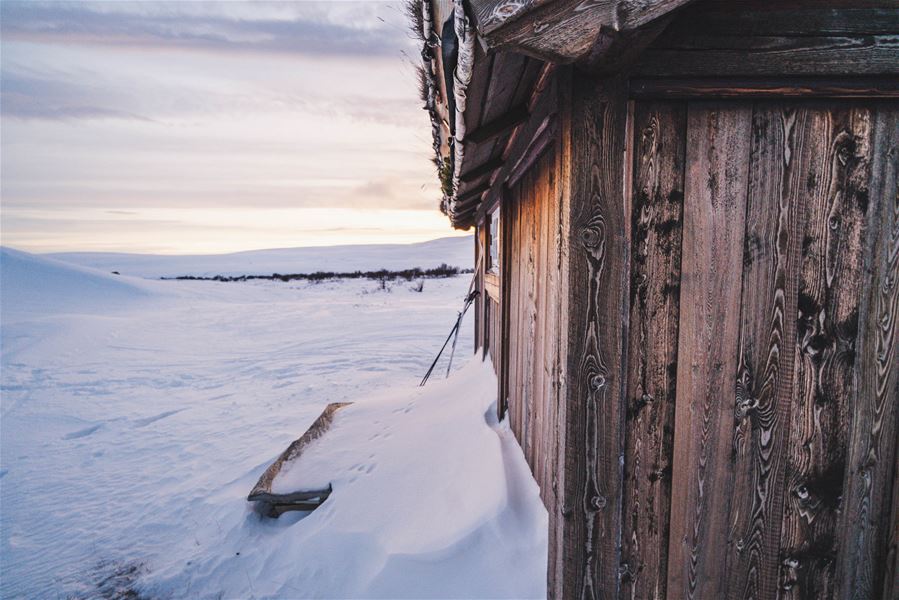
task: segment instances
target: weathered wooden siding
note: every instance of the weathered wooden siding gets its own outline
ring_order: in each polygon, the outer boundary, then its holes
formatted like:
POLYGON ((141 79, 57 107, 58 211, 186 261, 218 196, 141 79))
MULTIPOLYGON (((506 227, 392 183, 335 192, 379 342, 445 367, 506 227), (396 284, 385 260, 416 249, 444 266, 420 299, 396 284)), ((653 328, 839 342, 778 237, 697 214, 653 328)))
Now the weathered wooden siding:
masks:
POLYGON ((507 354, 507 400, 510 422, 541 489, 541 496, 548 509, 556 507, 558 490, 555 481, 561 444, 559 433, 560 333, 558 325, 561 308, 558 179, 555 150, 549 150, 542 155, 508 192, 504 209, 503 230, 508 239, 509 256, 506 265, 509 322, 507 354))
POLYGON ((680 291, 681 249, 686 107, 681 104, 645 102, 637 105, 634 115, 634 142, 630 304, 628 344, 629 363, 626 398, 625 462, 622 537, 622 596, 630 598, 665 598, 674 424, 680 291))
POLYGON ((565 430, 564 503, 560 514, 550 516, 561 521, 563 558, 551 565, 552 594, 562 598, 618 598, 620 571, 624 412, 627 375, 625 342, 628 322, 630 213, 625 174, 628 120, 625 82, 574 76, 571 89, 570 130, 565 143, 571 145, 562 169, 570 180, 566 207, 571 221, 563 239, 568 251, 568 326, 564 341, 567 345, 567 384, 565 430))
MULTIPOLYGON (((561 434, 565 436, 565 500, 549 519, 564 531, 563 558, 550 563, 551 595, 559 597, 646 598, 891 598, 896 588, 897 456, 899 380, 896 334, 899 311, 899 105, 884 101, 638 101, 629 105, 612 80, 594 84, 586 80, 573 87, 569 161, 571 230, 569 234, 568 390, 561 434)), ((510 309, 511 327, 528 327, 530 297, 517 294, 526 308, 510 309)), ((541 425, 525 415, 521 428, 532 448, 541 425)), ((522 376, 510 370, 510 386, 522 376)))
POLYGON ((709 0, 695 2, 683 10, 673 24, 660 35, 639 58, 633 68, 634 75, 656 77, 779 77, 788 79, 805 76, 855 76, 896 76, 899 72, 899 13, 895 0, 709 0))
MULTIPOLYGON (((899 11, 894 0, 699 0, 671 17, 668 28, 614 68, 595 62, 593 74, 560 65, 552 73, 553 94, 528 94, 528 62, 510 53, 495 55, 483 77, 506 73, 489 87, 502 93, 503 105, 484 100, 472 114, 496 123, 510 106, 531 110, 527 125, 502 142, 474 149, 470 183, 489 201, 503 192, 503 269, 492 284, 481 274, 478 337, 496 362, 501 396, 549 512, 549 596, 556 598, 899 599, 899 351, 896 347, 899 316, 899 111, 895 94, 899 69, 899 11), (551 128, 556 140, 536 163, 522 158, 534 149, 535 126, 551 128), (504 161, 489 177, 475 167, 492 164, 504 161)), ((531 20, 526 35, 539 35, 547 23, 531 20)))
POLYGON ((729 512, 726 507, 731 498, 734 419, 733 378, 737 370, 737 350, 740 318, 741 272, 749 150, 751 108, 739 103, 727 106, 699 104, 688 107, 682 275, 677 375, 673 488, 669 557, 668 587, 670 596, 689 598, 724 597, 727 577, 722 546, 728 538, 729 512))

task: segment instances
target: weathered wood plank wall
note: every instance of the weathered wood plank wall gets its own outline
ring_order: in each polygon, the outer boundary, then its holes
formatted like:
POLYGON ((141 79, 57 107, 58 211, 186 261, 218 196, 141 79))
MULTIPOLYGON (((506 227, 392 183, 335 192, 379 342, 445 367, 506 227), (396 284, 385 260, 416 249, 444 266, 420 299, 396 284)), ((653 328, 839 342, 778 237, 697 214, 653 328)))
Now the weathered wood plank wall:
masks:
POLYGON ((850 406, 862 281, 863 241, 868 200, 867 191, 870 174, 870 111, 843 104, 839 109, 800 109, 787 148, 791 153, 785 164, 797 170, 800 187, 791 200, 800 204, 801 221, 797 232, 802 244, 801 263, 795 271, 799 279, 796 328, 794 401, 787 406, 790 413, 789 443, 786 449, 787 476, 780 547, 783 563, 779 579, 785 598, 834 597, 835 556, 840 551, 836 528, 839 517, 852 415, 850 406))
MULTIPOLYGON (((893 101, 637 101, 631 110, 610 81, 573 86, 570 178, 568 391, 561 435, 565 435, 564 502, 550 517, 563 531, 562 557, 550 563, 551 594, 556 597, 672 598, 890 598, 896 588, 896 496, 899 371, 896 347, 899 253, 899 106, 893 101)), ((530 419, 521 428, 539 432, 540 424, 530 419)))
POLYGON ((507 343, 508 378, 507 399, 511 424, 541 489, 541 497, 548 509, 557 507, 559 491, 554 481, 560 465, 558 459, 562 441, 559 434, 560 378, 559 329, 558 324, 562 298, 560 283, 558 187, 555 150, 549 150, 540 157, 509 191, 505 207, 503 232, 509 237, 507 268, 509 303, 509 327, 507 343))
POLYGON ((564 531, 563 560, 557 561, 549 579, 562 582, 556 596, 567 598, 618 598, 621 536, 624 397, 627 382, 625 346, 628 319, 630 198, 625 195, 624 167, 628 119, 625 87, 620 80, 596 81, 577 76, 572 81, 568 162, 561 166, 571 180, 567 209, 571 220, 563 242, 568 249, 568 329, 567 386, 565 430, 565 480, 561 527, 564 531))
POLYGON ((669 596, 689 598, 723 597, 727 578, 720 545, 728 536, 728 504, 732 496, 731 439, 733 432, 733 402, 726 390, 733 390, 732 377, 736 373, 740 312, 740 274, 743 243, 751 111, 743 105, 694 104, 688 108, 682 273, 677 379, 677 397, 686 401, 676 403, 673 486, 668 583, 669 596))
POLYGON ((870 154, 870 180, 866 192, 868 196, 867 236, 862 251, 864 275, 858 320, 860 327, 855 347, 856 368, 851 393, 852 417, 843 487, 842 510, 836 536, 842 544, 835 575, 840 580, 839 598, 873 598, 881 588, 884 600, 899 597, 899 570, 896 563, 899 549, 899 449, 896 441, 899 436, 899 353, 897 332, 899 320, 899 107, 893 104, 877 106, 872 116, 870 154))
MULTIPOLYGON (((896 36, 899 13, 887 0, 829 0, 827 11, 813 0, 714 0, 686 10, 633 66, 631 88, 625 78, 596 78, 562 66, 558 70, 556 144, 506 189, 503 204, 503 269, 498 288, 479 280, 478 339, 494 358, 509 416, 549 511, 549 596, 556 598, 896 598, 899 591, 899 358, 896 346, 899 311, 899 111, 896 100, 836 100, 869 88, 882 96, 899 70, 896 36), (812 94, 814 100, 785 98, 812 94)), ((478 253, 486 252, 481 229, 478 253)))
POLYGON ((742 254, 743 276, 737 373, 734 388, 735 422, 733 435, 734 477, 733 527, 742 536, 728 554, 729 588, 749 597, 772 597, 777 589, 779 525, 783 507, 782 488, 785 474, 796 333, 798 281, 796 277, 800 246, 798 204, 792 197, 800 187, 798 161, 802 139, 796 136, 796 112, 761 106, 753 113, 744 242, 742 254))
POLYGON ((666 597, 668 540, 674 424, 680 291, 681 248, 686 109, 683 105, 647 102, 637 105, 634 117, 634 156, 630 298, 626 424, 622 548, 622 597, 659 598, 666 597))

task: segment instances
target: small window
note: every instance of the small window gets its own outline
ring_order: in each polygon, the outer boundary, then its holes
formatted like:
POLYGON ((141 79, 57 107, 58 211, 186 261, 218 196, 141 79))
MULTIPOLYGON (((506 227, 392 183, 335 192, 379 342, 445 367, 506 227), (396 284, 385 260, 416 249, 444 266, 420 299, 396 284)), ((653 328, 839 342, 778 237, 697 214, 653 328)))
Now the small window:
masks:
POLYGON ((488 213, 489 224, 488 235, 488 242, 489 250, 487 266, 487 272, 491 273, 498 274, 499 270, 499 253, 500 219, 499 203, 488 213))

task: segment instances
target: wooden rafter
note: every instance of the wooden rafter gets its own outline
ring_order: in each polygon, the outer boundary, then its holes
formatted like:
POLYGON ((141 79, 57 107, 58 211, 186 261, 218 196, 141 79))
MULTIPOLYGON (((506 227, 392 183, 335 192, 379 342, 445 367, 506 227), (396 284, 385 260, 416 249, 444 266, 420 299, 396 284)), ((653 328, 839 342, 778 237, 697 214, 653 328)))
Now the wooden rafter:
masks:
POLYGON ((491 174, 499 168, 503 166, 504 162, 502 157, 498 156, 462 174, 459 179, 460 183, 470 183, 478 180, 487 175, 491 174))
POLYGON ((511 109, 499 117, 489 122, 483 124, 466 136, 466 143, 481 143, 489 139, 507 132, 527 119, 529 115, 528 107, 524 105, 519 105, 511 109))

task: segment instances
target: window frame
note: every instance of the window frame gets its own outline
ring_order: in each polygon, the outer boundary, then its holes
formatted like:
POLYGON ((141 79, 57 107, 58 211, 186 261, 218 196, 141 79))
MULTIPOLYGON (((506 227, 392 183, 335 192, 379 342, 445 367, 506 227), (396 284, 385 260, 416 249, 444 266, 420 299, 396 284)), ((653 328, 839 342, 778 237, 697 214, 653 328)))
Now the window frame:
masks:
POLYGON ((500 203, 496 202, 486 213, 485 218, 485 275, 499 278, 501 272, 502 256, 502 218, 500 214, 500 203), (496 253, 494 258, 494 248, 496 253))

